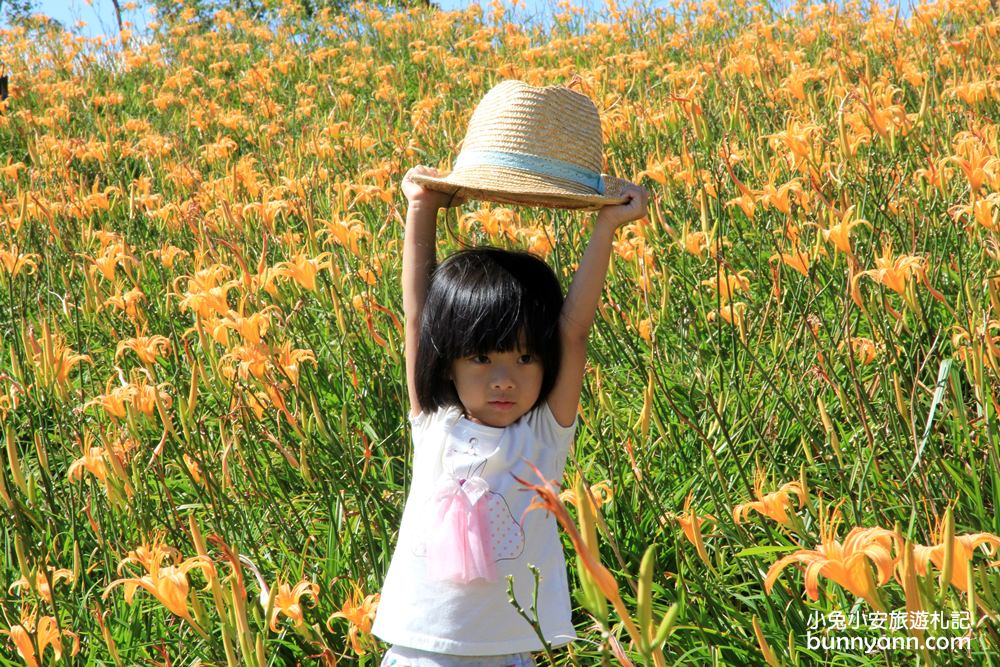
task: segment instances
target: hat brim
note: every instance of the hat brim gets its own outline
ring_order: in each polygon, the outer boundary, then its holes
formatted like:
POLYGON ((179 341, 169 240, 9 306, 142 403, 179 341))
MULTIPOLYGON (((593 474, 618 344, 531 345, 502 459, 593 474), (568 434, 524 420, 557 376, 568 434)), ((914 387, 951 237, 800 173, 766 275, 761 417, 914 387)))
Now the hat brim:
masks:
POLYGON ((629 198, 622 193, 631 182, 608 175, 604 175, 605 193, 600 195, 592 189, 575 182, 547 177, 516 169, 489 166, 491 167, 473 167, 454 171, 443 177, 435 177, 419 174, 411 174, 410 179, 421 186, 453 195, 457 198, 474 199, 523 206, 587 210, 594 211, 606 206, 626 203, 629 198))

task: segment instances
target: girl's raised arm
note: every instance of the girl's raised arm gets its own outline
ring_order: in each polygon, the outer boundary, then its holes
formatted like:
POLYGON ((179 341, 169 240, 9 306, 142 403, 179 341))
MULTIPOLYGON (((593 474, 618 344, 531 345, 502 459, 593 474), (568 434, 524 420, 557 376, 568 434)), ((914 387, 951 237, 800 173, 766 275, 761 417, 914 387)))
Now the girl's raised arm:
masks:
MULTIPOLYGON (((447 194, 425 188, 408 179, 411 173, 438 176, 438 169, 417 165, 403 177, 402 189, 409 202, 405 226, 402 263, 403 310, 405 321, 405 358, 407 385, 411 415, 418 415, 421 411, 415 384, 416 357, 419 339, 421 319, 431 274, 436 264, 436 221, 438 209, 446 207, 453 197, 447 194)), ((454 205, 460 205, 465 199, 455 198, 454 205)))
POLYGON ((631 199, 625 204, 603 207, 598 214, 589 244, 574 276, 560 315, 560 332, 562 349, 560 369, 554 386, 547 400, 550 409, 559 425, 570 426, 576 417, 585 369, 587 342, 609 265, 615 230, 624 223, 645 217, 649 193, 634 184, 622 193, 631 199))

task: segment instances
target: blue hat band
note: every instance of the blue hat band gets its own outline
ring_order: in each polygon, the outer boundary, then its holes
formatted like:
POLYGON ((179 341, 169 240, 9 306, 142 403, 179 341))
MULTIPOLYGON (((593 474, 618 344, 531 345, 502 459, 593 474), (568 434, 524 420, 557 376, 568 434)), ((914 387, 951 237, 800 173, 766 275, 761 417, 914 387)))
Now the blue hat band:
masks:
POLYGON ((481 166, 489 166, 513 168, 571 181, 590 188, 600 194, 605 194, 605 181, 603 175, 564 161, 527 154, 496 151, 488 151, 462 150, 459 155, 452 170, 481 166))

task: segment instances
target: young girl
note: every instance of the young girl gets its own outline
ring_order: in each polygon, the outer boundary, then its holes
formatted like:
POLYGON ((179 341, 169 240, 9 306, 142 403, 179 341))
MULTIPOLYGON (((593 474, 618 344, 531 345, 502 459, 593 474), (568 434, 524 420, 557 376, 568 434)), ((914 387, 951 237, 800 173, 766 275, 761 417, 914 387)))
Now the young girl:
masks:
POLYGON ((507 576, 511 574, 516 603, 530 614, 535 586, 529 563, 540 569, 537 614, 542 635, 552 647, 575 640, 565 561, 554 516, 541 512, 524 512, 533 494, 516 483, 511 476, 534 477, 527 460, 537 466, 547 479, 561 479, 576 427, 588 337, 608 267, 615 230, 624 223, 644 217, 648 194, 634 184, 625 190, 626 204, 602 207, 565 301, 556 274, 541 260, 527 253, 480 247, 459 251, 435 269, 436 212, 450 203, 447 194, 425 188, 409 179, 412 174, 433 174, 437 171, 420 165, 405 175, 402 188, 409 201, 403 255, 403 294, 406 319, 406 371, 414 449, 412 486, 406 502, 398 541, 384 585, 372 633, 392 645, 381 661, 381 667, 518 667, 535 664, 531 652, 544 648, 535 630, 508 601, 507 576))

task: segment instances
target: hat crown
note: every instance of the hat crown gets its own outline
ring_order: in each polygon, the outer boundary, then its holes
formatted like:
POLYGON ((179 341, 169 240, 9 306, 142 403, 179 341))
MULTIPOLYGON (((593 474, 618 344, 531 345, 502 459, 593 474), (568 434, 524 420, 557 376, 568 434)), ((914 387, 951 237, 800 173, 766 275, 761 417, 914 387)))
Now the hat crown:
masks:
POLYGON ((517 80, 506 80, 493 87, 481 100, 472 114, 462 148, 462 153, 489 151, 536 156, 561 161, 598 174, 602 172, 603 140, 599 113, 591 99, 585 95, 561 85, 536 87, 517 80))

